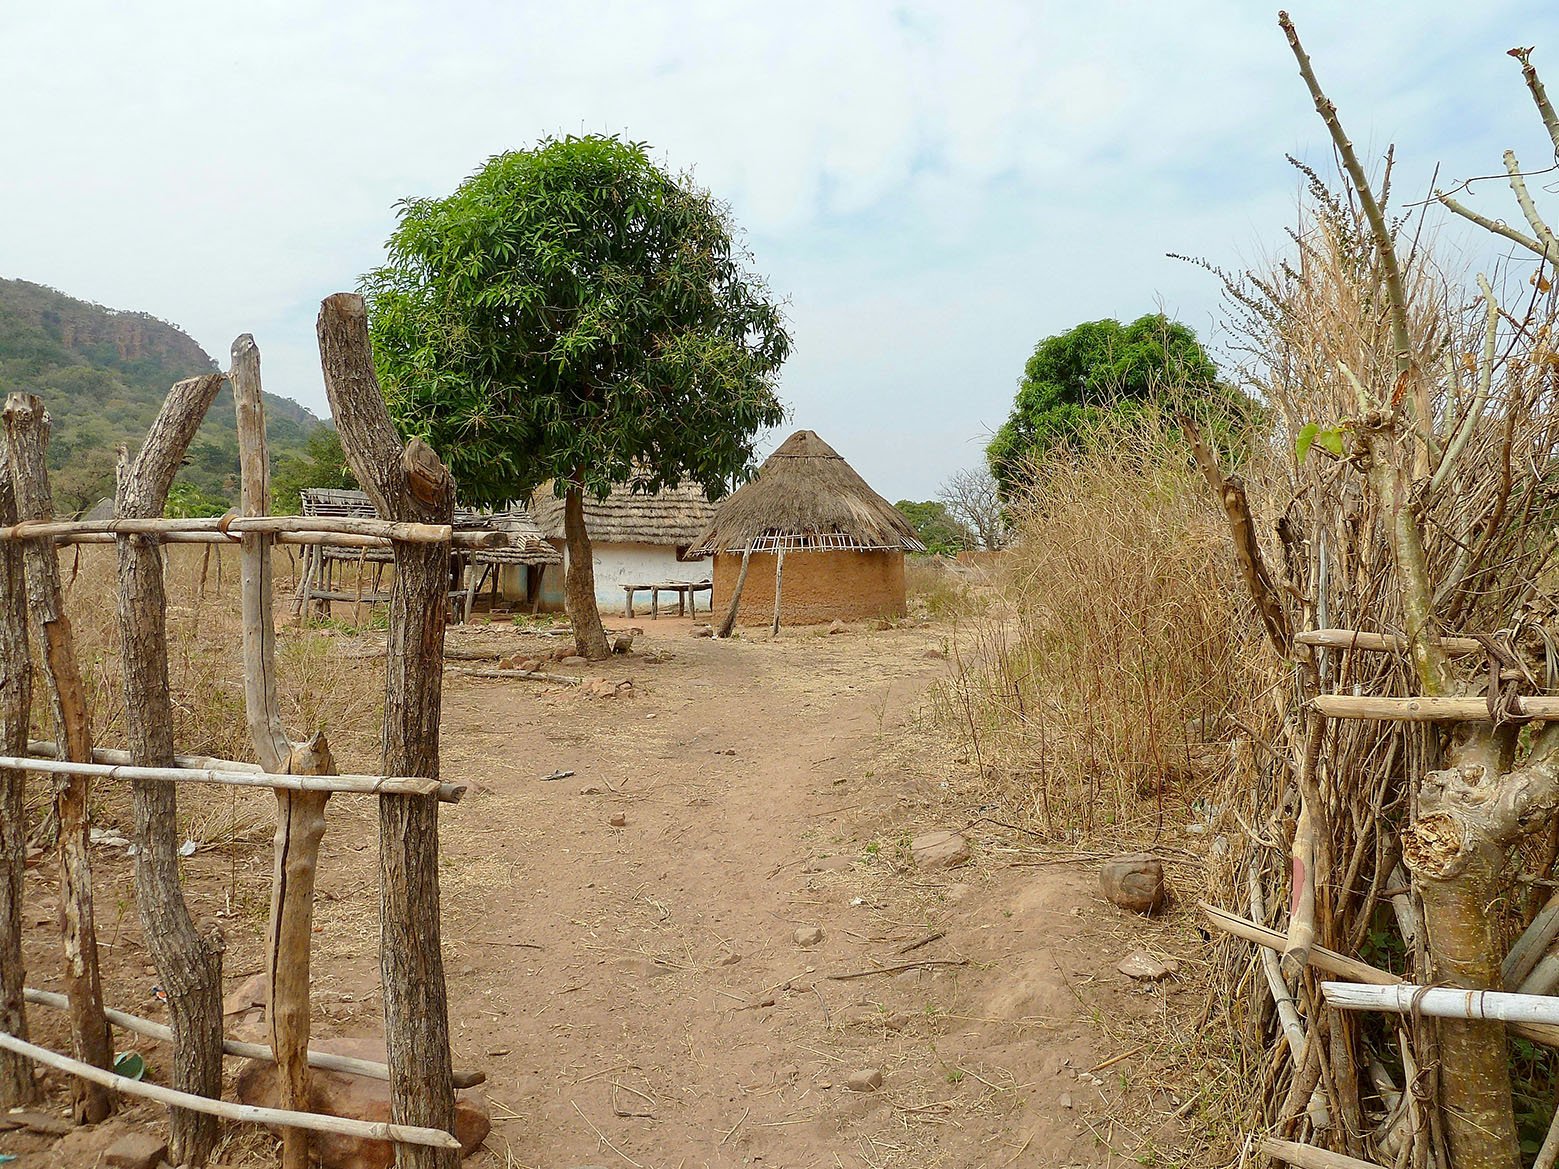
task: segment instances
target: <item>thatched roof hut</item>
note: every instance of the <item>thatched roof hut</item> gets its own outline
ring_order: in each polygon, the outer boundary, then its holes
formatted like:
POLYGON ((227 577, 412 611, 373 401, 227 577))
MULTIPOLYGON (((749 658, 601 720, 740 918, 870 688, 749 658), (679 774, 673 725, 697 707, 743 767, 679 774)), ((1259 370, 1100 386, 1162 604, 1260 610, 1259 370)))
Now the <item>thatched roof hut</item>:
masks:
POLYGON ((731 601, 744 557, 750 560, 750 576, 742 588, 738 621, 761 624, 773 618, 793 624, 898 615, 905 611, 904 553, 926 551, 909 522, 814 431, 797 431, 771 455, 754 478, 718 506, 714 519, 697 541, 692 552, 715 556, 714 606, 717 613, 731 601))
MULTIPOLYGON (((584 500, 585 527, 593 543, 648 544, 689 549, 713 520, 715 509, 698 485, 685 484, 651 494, 633 491, 630 484, 615 489, 603 500, 587 494, 584 500)), ((550 483, 539 488, 531 500, 530 515, 546 539, 560 541, 564 539, 564 501, 553 494, 550 483)))
POLYGON ((753 552, 790 550, 899 551, 925 552, 925 547, 905 517, 814 432, 805 430, 794 433, 766 460, 755 477, 718 506, 713 521, 699 537, 693 550, 704 554, 741 553, 751 544, 753 552))

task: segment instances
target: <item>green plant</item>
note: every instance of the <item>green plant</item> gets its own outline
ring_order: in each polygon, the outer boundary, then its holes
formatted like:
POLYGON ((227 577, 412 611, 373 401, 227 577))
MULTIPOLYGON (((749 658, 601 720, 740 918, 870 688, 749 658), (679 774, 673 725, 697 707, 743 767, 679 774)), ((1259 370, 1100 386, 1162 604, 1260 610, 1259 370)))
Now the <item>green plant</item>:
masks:
POLYGON ((603 498, 618 484, 649 493, 691 478, 715 498, 751 466, 756 433, 784 419, 774 382, 791 345, 780 311, 739 246, 727 209, 686 175, 672 175, 653 162, 645 145, 602 136, 568 137, 493 157, 447 198, 403 200, 386 264, 364 276, 376 362, 392 414, 405 434, 425 439, 443 457, 470 503, 503 505, 549 482, 564 501, 569 564, 565 579, 566 605, 580 649, 595 660, 609 655, 596 604, 581 500, 587 492, 603 498))

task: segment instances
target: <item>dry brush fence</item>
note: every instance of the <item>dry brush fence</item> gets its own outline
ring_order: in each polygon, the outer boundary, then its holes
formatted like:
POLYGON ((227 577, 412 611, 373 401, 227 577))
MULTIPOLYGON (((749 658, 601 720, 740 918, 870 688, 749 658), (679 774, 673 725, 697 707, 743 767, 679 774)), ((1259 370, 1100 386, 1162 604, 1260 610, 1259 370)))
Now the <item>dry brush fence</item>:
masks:
POLYGON ((247 335, 234 343, 232 370, 176 384, 135 459, 121 458, 115 518, 105 523, 54 522, 46 468, 47 416, 38 398, 13 394, 5 407, 5 442, 0 445, 0 934, 0 1106, 35 1099, 34 1061, 71 1073, 79 1120, 99 1121, 114 1108, 116 1091, 156 1099, 171 1105, 171 1158, 198 1166, 210 1156, 221 1117, 282 1126, 284 1167, 305 1169, 313 1130, 395 1141, 398 1165, 420 1169, 449 1169, 458 1157, 446 998, 440 946, 437 835, 439 802, 459 800, 464 787, 439 781, 438 734, 450 551, 456 541, 502 542, 502 535, 453 533, 454 484, 441 462, 420 442, 402 445, 391 424, 373 371, 361 298, 340 294, 323 302, 318 329, 326 386, 348 461, 384 519, 350 521, 269 516, 268 466, 257 349, 247 335), (286 735, 276 697, 270 545, 345 541, 390 548, 394 558, 381 775, 338 775, 321 734, 297 742, 286 735), (380 809, 381 966, 387 1039, 387 1063, 349 1069, 389 1079, 393 1107, 389 1124, 310 1113, 309 1067, 340 1064, 309 1049, 309 960, 314 876, 327 801, 332 793, 377 795, 380 809), (235 1043, 222 1035, 220 934, 202 934, 185 905, 178 874, 177 789, 185 783, 272 787, 278 801, 268 953, 270 1046, 235 1043), (162 543, 192 541, 241 544, 245 703, 256 764, 178 756, 173 742, 162 543), (94 779, 130 782, 133 792, 137 907, 157 972, 168 994, 170 1027, 105 1009, 98 971, 87 825, 88 786, 94 779), (123 750, 93 744, 71 627, 64 610, 56 548, 70 543, 113 541, 118 549, 118 603, 127 739, 123 750), (51 776, 57 823, 64 997, 25 988, 21 941, 25 832, 21 791, 29 771, 51 776), (164 520, 165 499, 185 450, 225 379, 235 386, 242 469, 242 513, 211 521, 164 520), (113 1074, 109 1024, 172 1042, 172 1088, 132 1081, 113 1074), (223 1055, 272 1058, 281 1072, 285 1109, 258 1108, 221 1101, 223 1055), (72 1037, 69 1056, 27 1042, 26 1002, 67 1010, 72 1037), (28 615, 54 722, 52 742, 30 736, 33 677, 28 615))

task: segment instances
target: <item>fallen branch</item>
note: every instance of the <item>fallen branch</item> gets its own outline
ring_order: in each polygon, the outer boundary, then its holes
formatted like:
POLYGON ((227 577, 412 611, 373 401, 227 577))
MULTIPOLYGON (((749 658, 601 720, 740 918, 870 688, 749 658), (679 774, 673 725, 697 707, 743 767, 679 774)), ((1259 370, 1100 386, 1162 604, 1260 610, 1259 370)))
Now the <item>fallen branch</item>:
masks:
POLYGON ((826 974, 825 979, 841 981, 880 975, 889 975, 917 968, 944 966, 960 967, 970 964, 967 958, 955 959, 925 959, 884 967, 846 973, 826 974))
POLYGON ((458 667, 448 667, 444 672, 469 677, 506 679, 511 678, 538 680, 574 685, 582 685, 583 678, 555 674, 541 671, 526 671, 511 669, 482 669, 458 667))
MULTIPOLYGON (((1407 640, 1399 635, 1375 633, 1344 629, 1329 628, 1300 631, 1294 639, 1304 645, 1337 649, 1373 652, 1406 653, 1408 649, 1407 640)), ((1446 636, 1438 639, 1441 649, 1450 655, 1466 655, 1486 652, 1486 647, 1474 638, 1446 636)))
POLYGON ((1261 1151, 1273 1159, 1297 1166, 1301 1169, 1383 1169, 1379 1164, 1311 1146, 1273 1138, 1264 1138, 1261 1143, 1261 1151))
POLYGON ((0 1048, 15 1052, 39 1063, 128 1095, 151 1099, 168 1105, 206 1113, 231 1120, 304 1129, 377 1140, 457 1150, 461 1144, 452 1134, 441 1130, 239 1104, 208 1098, 121 1076, 20 1040, 0 1031, 0 1048))

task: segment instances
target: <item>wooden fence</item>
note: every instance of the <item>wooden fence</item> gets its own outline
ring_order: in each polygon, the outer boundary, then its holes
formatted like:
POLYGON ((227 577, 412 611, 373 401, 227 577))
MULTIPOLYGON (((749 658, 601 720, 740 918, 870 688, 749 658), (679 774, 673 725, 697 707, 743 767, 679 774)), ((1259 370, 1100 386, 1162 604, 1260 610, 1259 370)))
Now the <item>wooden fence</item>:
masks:
POLYGON ((397 438, 374 374, 361 298, 337 293, 322 304, 317 333, 327 390, 348 463, 373 502, 377 520, 271 517, 258 349, 247 334, 233 344, 231 370, 175 384, 135 458, 122 454, 114 518, 104 522, 54 522, 46 460, 48 417, 36 396, 13 393, 4 408, 5 441, 0 446, 0 1107, 28 1103, 36 1095, 33 1062, 71 1073, 77 1119, 94 1123, 113 1111, 116 1091, 156 1099, 171 1105, 171 1160, 200 1166, 210 1157, 221 1117, 281 1126, 284 1169, 307 1169, 312 1131, 327 1131, 394 1141, 402 1169, 450 1169, 458 1159, 445 984, 441 959, 437 844, 439 803, 459 801, 464 787, 439 781, 439 714, 451 549, 457 544, 498 545, 503 535, 454 533, 454 480, 429 447, 397 438), (387 547, 393 560, 381 775, 338 775, 322 733, 294 740, 283 726, 277 697, 270 554, 276 542, 387 547), (314 878, 330 795, 376 795, 380 822, 381 967, 387 1041, 387 1063, 351 1069, 389 1079, 392 1121, 376 1123, 310 1113, 309 1067, 333 1065, 329 1056, 309 1050, 309 972, 314 878), (185 782, 274 788, 278 816, 268 950, 270 1047, 236 1043, 222 1035, 221 936, 201 934, 185 903, 178 879, 177 791, 185 782), (240 545, 246 718, 258 764, 177 755, 169 689, 162 543, 171 541, 234 542, 240 545), (130 783, 134 813, 136 899, 148 949, 167 994, 171 1028, 106 1009, 98 967, 89 852, 88 796, 93 779, 130 783), (64 543, 115 542, 127 743, 108 750, 93 744, 82 680, 62 593, 56 548, 64 543), (64 996, 25 987, 21 942, 25 843, 22 790, 28 772, 50 775, 57 823, 64 996), (179 463, 224 380, 235 390, 242 474, 241 508, 217 521, 168 520, 161 516, 179 463), (133 1081, 113 1074, 109 1024, 172 1042, 171 1088, 133 1081), (283 1110, 221 1101, 223 1055, 274 1059, 283 1085, 283 1110), (68 1056, 27 1042, 28 1002, 68 1011, 71 1039, 68 1056), (52 742, 31 737, 32 649, 37 650, 54 730, 52 742))

